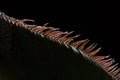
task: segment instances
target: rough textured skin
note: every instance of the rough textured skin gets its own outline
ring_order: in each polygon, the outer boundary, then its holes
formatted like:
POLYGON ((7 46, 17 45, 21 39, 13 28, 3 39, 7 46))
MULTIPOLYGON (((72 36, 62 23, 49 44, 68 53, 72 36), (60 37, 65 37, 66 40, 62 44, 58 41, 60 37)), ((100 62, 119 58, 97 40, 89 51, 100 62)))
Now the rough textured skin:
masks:
POLYGON ((0 64, 0 79, 3 80, 120 80, 120 76, 119 69, 113 59, 112 59, 108 56, 98 56, 96 55, 100 49, 101 48, 95 49, 96 45, 95 44, 89 45, 86 44, 90 41, 87 39, 74 42, 74 38, 76 38, 80 36, 80 35, 73 36, 69 36, 74 32, 63 32, 58 30, 60 29, 51 27, 46 27, 46 23, 44 26, 30 25, 29 25, 23 22, 28 21, 34 21, 32 20, 25 19, 21 20, 10 17, 6 15, 2 12, 0 12, 0 64))

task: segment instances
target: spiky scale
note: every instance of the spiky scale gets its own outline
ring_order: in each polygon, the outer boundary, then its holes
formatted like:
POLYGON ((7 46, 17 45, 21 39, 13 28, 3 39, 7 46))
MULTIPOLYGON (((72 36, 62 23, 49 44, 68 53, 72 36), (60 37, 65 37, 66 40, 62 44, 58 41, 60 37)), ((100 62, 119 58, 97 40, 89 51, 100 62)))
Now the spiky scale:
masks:
POLYGON ((85 48, 85 45, 91 40, 86 40, 78 49, 82 50, 82 52, 85 48))
POLYGON ((95 50, 87 54, 90 56, 93 56, 99 52, 101 48, 99 48, 95 50))
POLYGON ((78 46, 79 46, 83 43, 87 41, 89 39, 84 39, 86 40, 80 40, 72 43, 71 46, 75 46, 73 47, 78 48, 78 46))
POLYGON ((84 48, 84 52, 88 53, 92 51, 96 46, 97 44, 94 43, 92 44, 85 49, 84 48))

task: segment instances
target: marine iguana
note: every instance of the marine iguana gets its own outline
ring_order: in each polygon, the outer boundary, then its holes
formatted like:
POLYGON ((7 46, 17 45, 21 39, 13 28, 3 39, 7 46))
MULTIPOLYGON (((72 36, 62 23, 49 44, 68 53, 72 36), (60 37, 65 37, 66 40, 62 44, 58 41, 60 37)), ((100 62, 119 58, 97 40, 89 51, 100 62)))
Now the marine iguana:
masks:
POLYGON ((114 59, 109 56, 103 56, 97 55, 97 54, 101 48, 96 49, 96 44, 94 43, 90 45, 89 42, 91 41, 87 39, 80 40, 78 41, 74 41, 74 39, 79 37, 80 35, 71 36, 72 32, 74 31, 68 32, 63 32, 59 30, 59 28, 50 27, 46 24, 42 26, 36 25, 30 25, 26 23, 30 21, 34 22, 34 20, 28 19, 22 19, 22 20, 7 16, 4 12, 0 12, 0 64, 0 79, 3 80, 120 80, 120 68, 118 68, 118 63, 116 63, 114 59))

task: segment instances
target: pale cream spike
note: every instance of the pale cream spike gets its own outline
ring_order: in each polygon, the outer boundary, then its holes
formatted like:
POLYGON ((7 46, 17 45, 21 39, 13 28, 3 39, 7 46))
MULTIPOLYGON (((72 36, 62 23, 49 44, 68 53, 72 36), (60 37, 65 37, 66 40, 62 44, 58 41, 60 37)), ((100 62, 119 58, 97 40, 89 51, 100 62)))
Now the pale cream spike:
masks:
POLYGON ((46 35, 50 37, 60 32, 58 31, 55 31, 55 30, 46 35))
POLYGON ((58 41, 63 42, 67 39, 66 37, 62 37, 58 39, 58 41))
POLYGON ((6 17, 7 17, 4 13, 0 14, 2 15, 2 20, 3 18, 6 22, 7 21, 6 17))
MULTIPOLYGON (((59 30, 60 28, 48 27, 49 30, 50 29, 55 30, 59 30)), ((48 26, 41 26, 43 27, 47 27, 48 26)))
POLYGON ((42 28, 38 30, 38 33, 40 33, 49 28, 45 27, 40 27, 42 28))
POLYGON ((16 22, 16 19, 11 17, 7 16, 7 20, 5 21, 9 20, 7 21, 9 22, 16 25, 15 20, 16 22))
MULTIPOLYGON (((46 28, 51 30, 49 33, 56 30, 59 30, 59 28, 49 27, 46 26, 50 23, 46 23, 41 27, 48 27, 46 28)), ((44 35, 50 35, 48 33, 44 32, 44 35)))
POLYGON ((30 21, 33 22, 35 21, 30 19, 26 19, 18 20, 18 19, 14 21, 18 24, 26 24, 24 22, 30 21))
POLYGON ((32 32, 32 30, 34 27, 30 25, 26 27, 26 28, 32 32))
POLYGON ((63 35, 60 39, 59 37, 58 41, 63 42, 67 39, 66 37, 73 32, 68 32, 70 33, 66 32, 65 35, 63 35))
POLYGON ((99 60, 101 61, 96 61, 101 65, 102 65, 106 63, 107 62, 109 61, 106 60, 99 60))
POLYGON ((33 26, 32 32, 33 31, 37 31, 35 30, 39 29, 39 26, 38 28, 37 25, 33 26))
POLYGON ((94 43, 92 44, 84 50, 86 51, 84 52, 88 53, 92 51, 92 50, 98 45, 94 43))
POLYGON ((67 38, 62 41, 67 44, 68 44, 75 38, 79 37, 80 35, 81 34, 71 37, 67 38))
MULTIPOLYGON (((63 38, 67 33, 68 35, 68 31, 64 32, 62 32, 63 34, 63 38)), ((61 38, 62 38, 62 37, 61 36, 61 38)))
POLYGON ((84 50, 86 52, 96 44, 94 43, 90 45, 84 50))
POLYGON ((21 21, 22 23, 27 22, 35 22, 35 20, 29 19, 22 19, 21 21))
POLYGON ((51 29, 49 30, 45 32, 44 31, 44 35, 46 35, 46 36, 50 34, 50 33, 54 31, 55 30, 51 29))
POLYGON ((118 67, 118 66, 115 67, 111 69, 113 70, 109 71, 109 73, 113 73, 118 67))
POLYGON ((52 37, 56 40, 62 36, 64 34, 61 33, 59 33, 55 35, 52 37))
MULTIPOLYGON (((39 26, 36 27, 38 27, 35 31, 37 32, 41 30, 43 27, 39 26)), ((46 28, 47 30, 47 27, 46 28)))
POLYGON ((61 35, 62 37, 65 33, 66 35, 66 32, 62 32, 54 36, 55 40, 57 40, 61 38, 61 35))
POLYGON ((41 32, 44 31, 45 30, 49 28, 46 27, 46 29, 44 27, 44 30, 43 30, 43 27, 39 26, 37 26, 33 28, 29 31, 36 33, 37 34, 39 34, 40 30, 41 32))
POLYGON ((10 17, 8 20, 10 21, 8 22, 11 22, 13 24, 17 24, 15 22, 15 18, 10 17))
POLYGON ((79 48, 77 47, 88 40, 89 39, 87 39, 78 41, 72 43, 71 46, 76 47, 74 48, 79 48))
POLYGON ((49 23, 45 23, 42 27, 46 27, 49 23))
POLYGON ((93 60, 98 61, 102 60, 109 57, 109 55, 107 56, 96 56, 92 57, 93 60))
POLYGON ((17 20, 19 19, 15 20, 14 24, 15 22, 15 25, 20 26, 20 27, 24 25, 23 21, 21 20, 17 20))
POLYGON ((74 39, 80 36, 80 34, 76 35, 72 37, 69 37, 73 39, 74 39))
POLYGON ((115 76, 120 72, 120 69, 119 68, 115 70, 112 74, 112 76, 116 77, 115 76))
POLYGON ((62 37, 66 37, 74 32, 75 31, 70 31, 72 32, 69 32, 62 37))
POLYGON ((120 73, 118 73, 115 77, 115 79, 120 79, 120 73))
POLYGON ((34 28, 36 27, 33 27, 37 25, 30 25, 28 26, 29 25, 23 27, 29 30, 32 30, 34 28))
POLYGON ((59 31, 52 32, 55 34, 49 35, 50 37, 54 37, 59 35, 62 34, 60 31, 59 31))
POLYGON ((34 27, 31 26, 25 26, 26 29, 30 30, 34 27))
POLYGON ((107 62, 111 61, 115 62, 114 59, 110 58, 111 59, 101 60, 97 62, 101 65, 102 65, 106 63, 107 62))
POLYGON ((85 40, 87 41, 83 43, 78 49, 80 50, 84 50, 85 49, 85 45, 91 40, 85 40))
POLYGON ((105 68, 106 68, 112 65, 114 61, 109 61, 107 62, 102 65, 104 69, 105 68))
POLYGON ((112 58, 108 58, 108 59, 105 60, 107 61, 111 61, 115 62, 116 61, 112 58))
POLYGON ((41 30, 41 26, 37 26, 35 30, 33 30, 37 32, 40 28, 41 30))
POLYGON ((65 45, 66 44, 70 44, 71 40, 72 41, 74 40, 72 38, 68 38, 64 40, 65 45))
POLYGON ((111 67, 113 67, 109 72, 111 73, 115 71, 118 67, 116 64, 111 67))
POLYGON ((118 63, 114 65, 113 65, 109 67, 108 66, 107 72, 110 72, 114 67, 118 65, 118 63))
POLYGON ((89 56, 93 56, 98 53, 101 49, 102 48, 99 48, 93 51, 88 53, 89 56))

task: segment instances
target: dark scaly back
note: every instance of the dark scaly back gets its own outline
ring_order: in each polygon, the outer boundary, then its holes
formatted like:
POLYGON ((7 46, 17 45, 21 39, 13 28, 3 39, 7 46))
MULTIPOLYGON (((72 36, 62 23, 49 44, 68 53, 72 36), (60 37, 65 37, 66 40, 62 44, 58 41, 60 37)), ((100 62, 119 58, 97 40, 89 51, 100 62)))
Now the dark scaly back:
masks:
POLYGON ((59 29, 58 28, 50 27, 46 27, 46 24, 42 26, 33 25, 29 25, 23 22, 28 21, 34 21, 32 20, 25 19, 21 20, 10 17, 6 15, 2 12, 0 12, 0 18, 1 22, 2 22, 0 26, 5 27, 10 31, 6 34, 13 34, 8 37, 13 40, 9 42, 11 47, 9 51, 10 53, 8 55, 10 54, 10 58, 9 62, 12 67, 7 66, 3 69, 13 69, 12 71, 8 70, 9 71, 5 71, 6 75, 3 75, 4 78, 9 77, 7 78, 11 80, 13 78, 19 80, 29 80, 27 79, 33 80, 37 79, 44 80, 119 80, 120 78, 119 69, 113 59, 112 59, 108 56, 98 56, 96 55, 100 49, 101 48, 95 49, 96 45, 94 44, 93 44, 89 46, 86 44, 90 41, 87 39, 74 42, 74 38, 76 38, 80 36, 80 35, 73 36, 69 36, 74 32, 65 32, 59 31, 59 29), (7 73, 12 75, 13 77, 6 76, 7 73), (114 65, 112 64, 115 63, 114 65))

